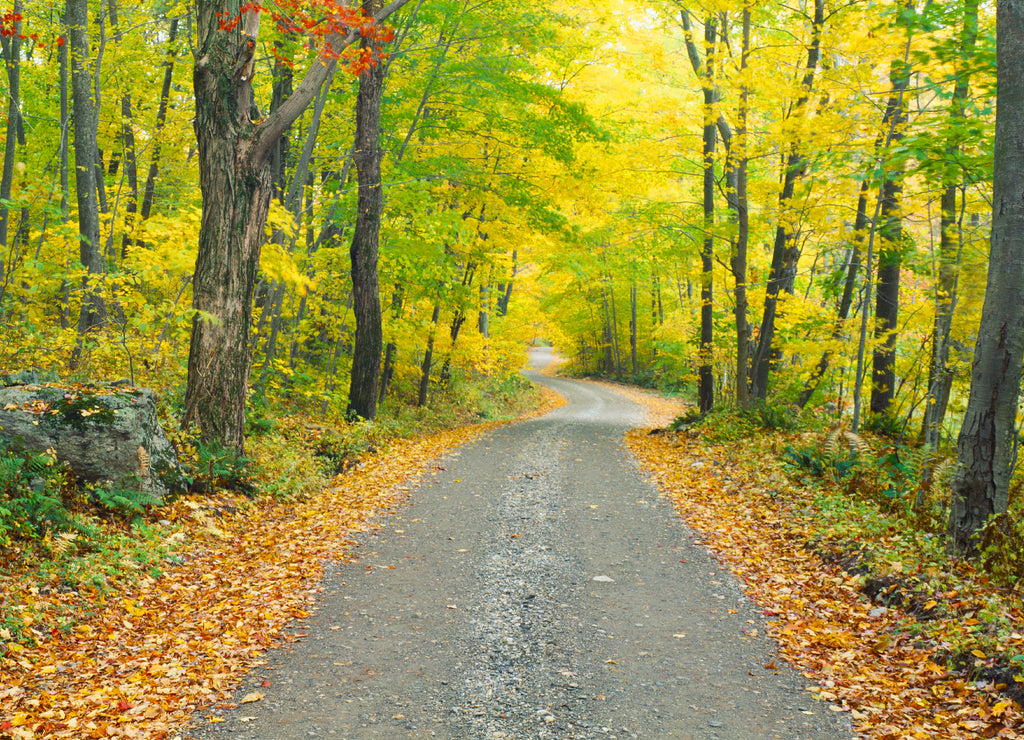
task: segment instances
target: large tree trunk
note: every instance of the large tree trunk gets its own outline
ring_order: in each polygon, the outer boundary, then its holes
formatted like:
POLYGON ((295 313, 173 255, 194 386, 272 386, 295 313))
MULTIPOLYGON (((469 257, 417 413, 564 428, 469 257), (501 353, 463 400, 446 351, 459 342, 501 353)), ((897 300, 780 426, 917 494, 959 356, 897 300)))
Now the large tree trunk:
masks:
MULTIPOLYGON (((347 413, 370 420, 375 417, 379 386, 383 337, 378 275, 378 252, 380 223, 383 206, 381 173, 380 112, 383 83, 386 69, 381 63, 363 72, 360 79, 356 113, 356 144, 354 155, 358 178, 358 209, 350 252, 356 328, 347 413)), ((377 54, 378 48, 364 41, 363 47, 377 54)), ((368 1, 363 7, 365 14, 372 9, 368 1)))
MULTIPOLYGON (((230 7, 220 0, 198 1, 198 44, 193 79, 196 102, 195 130, 197 134, 203 209, 193 290, 193 306, 196 311, 191 339, 183 427, 197 422, 204 443, 216 443, 243 453, 245 406, 251 360, 249 332, 256 275, 272 189, 270 159, 273 144, 306 109, 337 64, 337 54, 360 37, 358 30, 331 35, 326 41, 328 49, 312 65, 295 91, 278 109, 256 124, 252 85, 261 11, 249 10, 232 30, 221 29, 219 14, 230 7)), ((379 21, 401 7, 409 0, 396 0, 376 16, 379 21)))
POLYGON ((896 347, 898 327, 900 273, 902 268, 902 227, 898 201, 902 189, 898 181, 899 173, 887 173, 887 179, 883 187, 883 197, 881 213, 883 224, 880 234, 882 243, 879 253, 876 287, 875 320, 870 409, 873 414, 887 414, 895 396, 896 376, 896 347))
POLYGON ((952 504, 949 529, 951 547, 955 552, 972 553, 978 548, 974 536, 993 515, 1007 511, 1009 484, 1015 460, 1016 423, 1024 347, 1024 303, 1021 299, 1021 287, 1024 283, 1024 180, 1020 177, 1024 164, 1024 0, 999 0, 997 7, 997 76, 999 80, 996 115, 992 228, 987 287, 973 363, 971 390, 958 443, 958 464, 952 487, 952 504))

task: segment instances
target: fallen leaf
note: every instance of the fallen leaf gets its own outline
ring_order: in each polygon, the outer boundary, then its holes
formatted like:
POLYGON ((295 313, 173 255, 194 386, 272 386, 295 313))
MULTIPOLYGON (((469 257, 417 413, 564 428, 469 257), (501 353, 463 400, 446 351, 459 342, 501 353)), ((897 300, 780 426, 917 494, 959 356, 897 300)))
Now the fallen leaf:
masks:
POLYGON ((255 692, 255 691, 247 694, 240 700, 239 704, 244 704, 251 703, 259 701, 265 697, 265 694, 261 692, 255 692))

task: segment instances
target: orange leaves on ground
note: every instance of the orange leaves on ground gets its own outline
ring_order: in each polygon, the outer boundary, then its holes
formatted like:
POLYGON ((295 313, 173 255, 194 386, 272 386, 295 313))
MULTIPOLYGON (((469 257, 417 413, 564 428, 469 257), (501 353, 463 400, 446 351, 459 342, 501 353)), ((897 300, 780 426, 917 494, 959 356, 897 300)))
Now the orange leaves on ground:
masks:
POLYGON ((971 682, 942 668, 936 646, 913 636, 897 611, 873 606, 861 593, 858 580, 841 571, 828 569, 805 545, 813 536, 811 519, 801 511, 809 502, 766 465, 758 465, 764 450, 705 446, 700 440, 680 434, 649 435, 646 431, 634 431, 627 436, 628 446, 674 503, 681 517, 704 538, 704 543, 747 584, 747 594, 763 608, 781 655, 817 685, 809 689, 839 710, 851 712, 854 728, 865 737, 889 740, 995 737, 1016 739, 1023 720, 1020 708, 1002 697, 991 683, 971 682))
POLYGON ((7 599, 33 600, 39 612, 55 611, 62 600, 93 611, 65 634, 56 629, 35 647, 10 642, 0 649, 0 737, 17 739, 121 737, 167 739, 197 710, 226 699, 241 674, 259 662, 261 653, 278 642, 298 639, 285 631, 293 620, 307 615, 315 599, 324 561, 348 561, 352 533, 371 527, 375 512, 394 506, 418 483, 409 476, 424 472, 441 452, 482 434, 487 427, 481 426, 392 442, 387 452, 368 458, 331 488, 300 503, 254 502, 238 498, 185 498, 159 511, 157 516, 182 525, 188 544, 184 562, 157 579, 146 578, 122 593, 44 593, 15 582, 4 583, 7 599))

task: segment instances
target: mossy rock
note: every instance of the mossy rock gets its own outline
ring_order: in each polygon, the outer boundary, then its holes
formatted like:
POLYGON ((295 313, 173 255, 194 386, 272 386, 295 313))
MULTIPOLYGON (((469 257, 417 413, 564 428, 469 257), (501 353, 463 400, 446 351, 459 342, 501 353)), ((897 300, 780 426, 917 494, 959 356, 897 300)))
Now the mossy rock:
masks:
POLYGON ((41 452, 53 450, 58 460, 66 464, 80 481, 143 490, 161 499, 184 490, 185 480, 174 450, 157 418, 155 396, 151 390, 119 385, 91 386, 28 385, 0 388, 0 436, 5 438, 13 449, 41 452))

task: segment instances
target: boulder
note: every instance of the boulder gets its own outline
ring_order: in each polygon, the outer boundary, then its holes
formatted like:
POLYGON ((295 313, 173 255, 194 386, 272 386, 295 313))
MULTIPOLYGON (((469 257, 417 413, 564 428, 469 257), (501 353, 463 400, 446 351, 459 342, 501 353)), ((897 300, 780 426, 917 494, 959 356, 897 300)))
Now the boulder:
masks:
POLYGON ((11 449, 22 451, 53 451, 59 461, 65 463, 80 481, 147 492, 160 499, 184 491, 187 485, 175 452, 158 420, 154 393, 148 389, 119 384, 76 387, 47 385, 18 385, 0 388, 0 433, 11 449))

